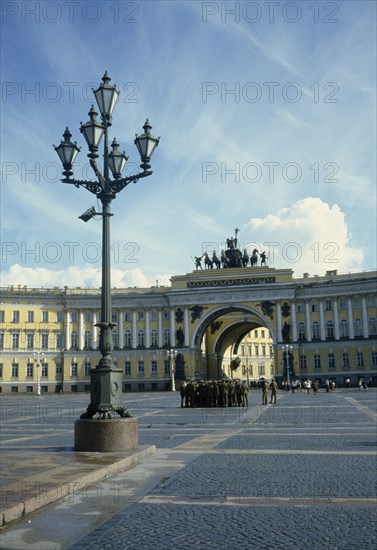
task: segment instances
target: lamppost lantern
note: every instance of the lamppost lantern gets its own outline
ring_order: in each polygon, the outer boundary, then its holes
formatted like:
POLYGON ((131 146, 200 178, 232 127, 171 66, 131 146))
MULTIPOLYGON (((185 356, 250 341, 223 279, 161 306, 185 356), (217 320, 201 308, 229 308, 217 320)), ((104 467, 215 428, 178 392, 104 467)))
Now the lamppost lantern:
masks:
POLYGON ((144 127, 145 133, 134 141, 143 159, 143 171, 126 177, 120 176, 127 160, 125 153, 119 151, 119 144, 115 138, 111 145, 111 153, 108 141, 108 131, 111 124, 113 111, 119 96, 116 86, 110 86, 110 76, 106 71, 99 87, 93 91, 101 116, 101 123, 97 119, 98 114, 93 104, 89 112, 89 121, 81 124, 80 130, 84 137, 89 149, 90 165, 96 175, 97 181, 89 180, 78 180, 73 177, 72 165, 80 149, 76 144, 71 142, 71 134, 67 128, 64 134, 64 141, 55 149, 63 165, 63 182, 87 189, 91 193, 95 195, 102 205, 102 211, 97 213, 93 206, 79 218, 86 222, 96 215, 102 216, 102 273, 101 296, 101 317, 96 326, 99 327, 99 348, 101 355, 98 365, 90 371, 91 381, 91 401, 85 413, 81 415, 81 420, 90 420, 96 413, 103 419, 111 419, 113 411, 123 417, 130 416, 122 402, 122 369, 117 367, 112 356, 113 346, 112 331, 116 325, 112 321, 111 297, 110 234, 111 203, 118 193, 128 185, 152 174, 150 163, 150 158, 159 141, 150 134, 151 126, 147 120, 144 127), (97 165, 98 151, 102 139, 103 146, 103 170, 97 165))
POLYGON ((137 133, 134 142, 139 152, 142 161, 141 168, 146 171, 151 169, 150 161, 154 151, 158 145, 160 138, 156 138, 150 133, 152 126, 147 118, 143 127, 144 133, 139 136, 137 133))
POLYGON ((97 90, 93 90, 94 95, 96 99, 103 120, 110 124, 111 119, 114 108, 119 96, 119 91, 117 90, 115 84, 113 87, 108 83, 112 80, 106 71, 102 79, 102 83, 97 90))
POLYGON ((98 157, 98 148, 101 140, 104 133, 105 127, 101 123, 96 120, 98 114, 95 109, 93 104, 88 114, 91 119, 86 123, 81 123, 80 131, 84 136, 89 148, 90 152, 87 157, 94 159, 98 157))
POLYGON ((64 170, 63 175, 65 176, 65 180, 70 178, 73 174, 72 169, 73 164, 77 156, 81 149, 78 147, 76 142, 72 143, 71 140, 72 135, 67 126, 63 135, 64 139, 59 146, 53 146, 58 155, 63 165, 64 170))
POLYGON ((112 173, 115 179, 119 179, 123 170, 128 159, 124 151, 123 153, 119 151, 119 144, 115 137, 111 145, 113 151, 109 155, 109 166, 112 173))

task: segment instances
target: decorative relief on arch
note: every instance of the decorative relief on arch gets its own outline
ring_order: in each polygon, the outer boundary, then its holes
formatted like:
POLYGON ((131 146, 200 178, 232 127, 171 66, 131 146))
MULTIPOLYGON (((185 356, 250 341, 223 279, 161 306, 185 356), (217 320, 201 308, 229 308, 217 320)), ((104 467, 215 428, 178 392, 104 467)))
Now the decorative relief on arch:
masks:
POLYGON ((260 306, 262 310, 262 313, 267 316, 271 319, 273 320, 274 318, 274 309, 275 303, 270 301, 264 301, 259 304, 256 305, 259 306, 260 306))
POLYGON ((191 323, 193 323, 196 321, 194 320, 200 319, 204 310, 204 309, 208 309, 208 308, 204 306, 200 306, 196 305, 197 306, 190 307, 189 309, 191 312, 191 323))
POLYGON ((221 327, 223 323, 223 321, 213 321, 210 326, 211 332, 211 334, 215 334, 221 327))

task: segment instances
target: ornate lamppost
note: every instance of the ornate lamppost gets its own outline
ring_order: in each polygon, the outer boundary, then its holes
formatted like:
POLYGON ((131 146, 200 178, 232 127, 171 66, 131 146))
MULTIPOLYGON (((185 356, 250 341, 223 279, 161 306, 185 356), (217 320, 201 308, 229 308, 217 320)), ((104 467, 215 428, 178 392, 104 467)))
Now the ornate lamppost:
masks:
POLYGON ((115 86, 110 85, 110 77, 106 71, 99 87, 93 91, 101 116, 101 123, 96 118, 98 114, 93 104, 89 112, 89 121, 81 124, 80 131, 84 136, 89 149, 88 157, 97 181, 80 180, 73 178, 73 164, 80 150, 76 143, 71 142, 72 135, 67 127, 63 135, 64 139, 59 146, 54 147, 63 165, 63 183, 71 184, 78 188, 83 187, 96 196, 102 205, 102 211, 97 213, 93 207, 87 210, 80 218, 86 222, 94 216, 98 215, 102 216, 102 276, 101 299, 101 319, 97 325, 100 329, 99 344, 101 358, 96 368, 91 370, 91 401, 81 419, 91 419, 97 412, 102 419, 111 418, 113 410, 122 417, 129 416, 122 403, 122 369, 116 368, 112 356, 113 345, 112 330, 116 325, 112 322, 111 305, 110 258, 110 206, 113 198, 129 184, 152 174, 150 161, 153 153, 160 141, 151 134, 152 126, 147 118, 143 127, 144 133, 135 137, 134 142, 140 154, 142 171, 137 174, 122 178, 121 174, 128 159, 124 152, 119 151, 119 144, 115 138, 111 145, 112 150, 109 154, 108 130, 112 123, 112 114, 120 93, 115 86), (103 137, 103 168, 102 173, 97 164, 98 150, 103 137))
POLYGON ((171 391, 176 391, 175 384, 175 360, 176 358, 178 353, 176 349, 170 348, 172 349, 167 350, 167 356, 170 361, 170 368, 172 381, 171 386, 171 391))
POLYGON ((289 391, 290 389, 290 369, 289 354, 293 352, 293 347, 287 344, 282 346, 282 349, 285 355, 285 365, 287 376, 287 385, 289 391))
POLYGON ((40 370, 42 366, 44 358, 44 354, 39 351, 33 353, 34 361, 36 365, 37 371, 37 396, 41 395, 41 389, 40 376, 41 374, 40 370))

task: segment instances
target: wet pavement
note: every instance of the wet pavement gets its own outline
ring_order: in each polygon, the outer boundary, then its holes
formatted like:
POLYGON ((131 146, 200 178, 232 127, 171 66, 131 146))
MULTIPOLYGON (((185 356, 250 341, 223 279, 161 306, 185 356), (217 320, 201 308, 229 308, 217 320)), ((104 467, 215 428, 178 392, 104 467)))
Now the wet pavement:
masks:
POLYGON ((371 387, 366 393, 351 389, 315 395, 278 393, 278 405, 260 406, 260 391, 251 391, 248 408, 210 409, 180 409, 179 393, 125 394, 126 404, 138 419, 140 451, 154 453, 136 460, 132 466, 121 462, 129 457, 94 453, 73 453, 73 422, 86 406, 87 396, 10 396, 2 400, 2 509, 25 495, 45 506, 37 511, 28 513, 3 528, 1 538, 2 549, 132 549, 208 548, 213 549, 273 548, 296 549, 375 549, 377 545, 376 521, 377 501, 377 391, 371 387), (49 504, 47 487, 59 500, 49 504), (12 483, 15 489, 13 494, 9 490, 12 483), (101 476, 90 480, 89 475, 101 476))

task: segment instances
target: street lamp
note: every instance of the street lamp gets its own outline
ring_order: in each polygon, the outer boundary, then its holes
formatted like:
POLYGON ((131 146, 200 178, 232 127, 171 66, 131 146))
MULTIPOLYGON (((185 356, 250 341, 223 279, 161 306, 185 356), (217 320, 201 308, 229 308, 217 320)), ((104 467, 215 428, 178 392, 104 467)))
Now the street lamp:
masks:
POLYGON ((292 353, 293 349, 294 348, 290 345, 287 344, 282 346, 282 349, 285 354, 286 364, 287 379, 287 383, 288 391, 290 390, 290 371, 289 354, 292 353))
POLYGON ((71 142, 71 133, 67 127, 64 133, 64 141, 54 147, 64 167, 62 182, 86 189, 97 197, 102 205, 102 212, 98 213, 93 208, 86 212, 81 217, 85 222, 95 215, 102 215, 102 275, 101 298, 101 319, 97 325, 100 329, 99 346, 101 357, 97 366, 90 371, 91 381, 91 401, 85 413, 81 414, 81 419, 90 419, 98 412, 100 419, 111 418, 113 410, 122 417, 130 416, 122 404, 122 370, 115 366, 112 356, 113 347, 112 330, 116 325, 112 322, 111 305, 110 258, 110 206, 113 198, 129 184, 152 174, 150 162, 152 154, 159 143, 159 138, 154 138, 150 131, 152 127, 147 118, 143 128, 144 133, 133 140, 140 154, 142 171, 137 174, 122 178, 121 173, 127 161, 126 155, 118 150, 119 145, 116 139, 112 142, 110 154, 108 143, 108 130, 112 123, 112 114, 120 93, 115 86, 110 85, 110 77, 106 71, 99 87, 93 91, 101 115, 101 123, 97 119, 98 114, 93 104, 89 112, 89 122, 81 123, 80 131, 83 135, 89 148, 89 161, 98 181, 79 180, 73 178, 73 164, 80 149, 76 143, 71 142), (104 138, 103 170, 101 171, 96 162, 101 139, 104 138))
POLYGON ((170 348, 172 349, 167 350, 167 356, 170 361, 170 365, 171 375, 172 380, 171 391, 176 391, 175 384, 175 373, 174 362, 176 358, 178 353, 176 349, 170 348))
POLYGON ((44 353, 39 352, 35 352, 33 353, 34 359, 35 364, 36 362, 37 372, 37 395, 41 395, 40 370, 44 360, 44 353))

